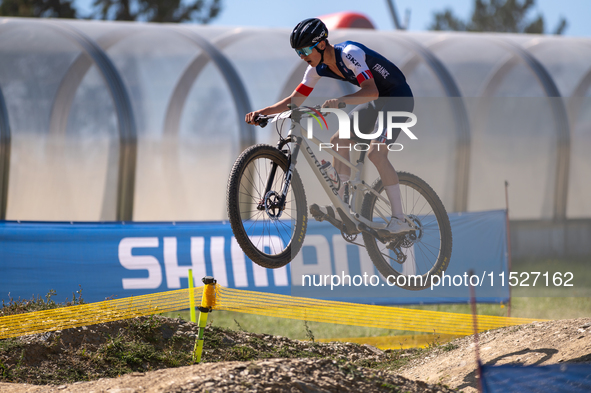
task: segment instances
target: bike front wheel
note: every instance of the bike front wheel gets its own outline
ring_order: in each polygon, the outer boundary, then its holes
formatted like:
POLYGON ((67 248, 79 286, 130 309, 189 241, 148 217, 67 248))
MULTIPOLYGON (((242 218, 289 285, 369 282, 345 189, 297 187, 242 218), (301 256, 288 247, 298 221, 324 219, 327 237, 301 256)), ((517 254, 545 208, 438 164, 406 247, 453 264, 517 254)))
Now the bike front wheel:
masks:
MULTIPOLYGON (((386 239, 377 238, 368 233, 363 233, 364 242, 371 260, 390 285, 396 285, 405 289, 414 290, 421 290, 430 286, 430 275, 441 275, 448 267, 450 260, 452 248, 452 234, 449 219, 444 206, 434 190, 424 181, 418 177, 409 173, 398 172, 404 214, 411 220, 416 230, 386 239)), ((382 183, 378 178, 371 187, 380 197, 370 192, 365 195, 362 206, 362 216, 374 222, 386 224, 391 216, 391 208, 382 183)))
POLYGON ((278 268, 287 265, 299 251, 303 243, 307 224, 307 204, 303 186, 297 171, 293 171, 290 184, 285 202, 280 201, 289 167, 288 158, 283 152, 269 145, 257 145, 249 148, 242 153, 233 166, 228 184, 227 197, 228 215, 235 238, 244 252, 252 261, 265 268, 278 268))

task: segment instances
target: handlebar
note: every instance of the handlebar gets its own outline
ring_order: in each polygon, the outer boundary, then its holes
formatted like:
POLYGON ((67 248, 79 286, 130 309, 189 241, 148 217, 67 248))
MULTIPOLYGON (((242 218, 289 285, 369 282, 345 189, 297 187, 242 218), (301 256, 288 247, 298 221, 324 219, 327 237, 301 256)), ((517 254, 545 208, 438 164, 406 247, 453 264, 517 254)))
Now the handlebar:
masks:
MULTIPOLYGON (((262 129, 263 128, 268 124, 268 121, 276 117, 278 115, 259 115, 254 119, 262 129)), ((299 109, 303 110, 307 110, 309 108, 307 107, 296 107, 291 105, 293 104, 288 104, 288 106, 292 112, 297 110, 299 109)), ((346 107, 346 104, 343 102, 339 102, 338 107, 339 109, 346 107)), ((312 108, 320 111, 321 113, 322 107, 318 105, 313 107, 312 108)))

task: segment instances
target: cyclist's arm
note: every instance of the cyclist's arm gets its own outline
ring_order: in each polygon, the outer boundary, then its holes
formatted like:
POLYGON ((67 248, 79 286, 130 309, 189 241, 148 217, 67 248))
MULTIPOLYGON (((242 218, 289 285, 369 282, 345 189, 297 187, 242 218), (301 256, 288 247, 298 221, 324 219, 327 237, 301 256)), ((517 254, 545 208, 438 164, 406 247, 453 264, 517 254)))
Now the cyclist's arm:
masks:
POLYGON ((260 110, 262 115, 268 115, 272 114, 279 113, 289 110, 287 105, 291 103, 296 104, 294 105, 299 106, 303 103, 307 96, 301 93, 296 90, 294 90, 291 95, 276 103, 270 106, 260 110))
POLYGON ((323 107, 338 108, 338 103, 343 102, 349 105, 357 105, 361 104, 377 99, 379 96, 379 92, 375 83, 374 78, 363 81, 360 85, 361 89, 356 92, 339 98, 327 100, 323 105, 323 107))
POLYGON ((293 103, 299 106, 303 103, 306 98, 306 96, 298 91, 294 90, 292 94, 284 99, 272 105, 262 109, 253 112, 247 113, 245 117, 245 121, 250 124, 257 124, 254 119, 260 115, 269 115, 283 112, 289 110, 287 104, 293 103))

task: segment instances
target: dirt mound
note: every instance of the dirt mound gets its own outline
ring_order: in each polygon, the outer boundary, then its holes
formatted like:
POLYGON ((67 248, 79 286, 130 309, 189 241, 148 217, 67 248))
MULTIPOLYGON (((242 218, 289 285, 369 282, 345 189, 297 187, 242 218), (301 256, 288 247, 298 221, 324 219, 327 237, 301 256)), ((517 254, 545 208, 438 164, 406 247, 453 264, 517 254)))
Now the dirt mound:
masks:
POLYGON ((377 368, 394 364, 401 359, 399 351, 382 351, 371 346, 348 343, 318 343, 262 334, 254 334, 208 326, 206 330, 203 357, 204 364, 188 367, 191 363, 191 355, 198 330, 197 325, 178 319, 159 317, 145 317, 4 340, 0 340, 0 381, 25 383, 30 385, 0 384, 0 390, 17 392, 34 391, 101 391, 112 388, 136 389, 123 391, 146 391, 163 392, 200 391, 204 385, 210 391, 258 391, 347 391, 391 391, 396 387, 412 392, 424 392, 451 391, 442 387, 413 382, 377 368), (210 379, 213 372, 218 379, 210 379), (40 387, 31 385, 52 385, 40 387))
POLYGON ((44 392, 108 392, 112 393, 153 392, 182 393, 187 392, 275 392, 319 393, 324 392, 412 392, 447 393, 453 391, 445 387, 432 385, 421 382, 412 381, 385 371, 379 371, 356 367, 348 362, 341 364, 331 359, 271 359, 266 361, 207 363, 173 369, 161 370, 148 373, 135 373, 113 379, 102 379, 97 381, 58 386, 46 387, 19 385, 0 384, 0 389, 5 393, 44 392))
MULTIPOLYGON (((519 326, 503 328, 485 332, 479 335, 479 354, 484 365, 501 365, 505 364, 526 365, 547 365, 565 362, 572 363, 591 362, 591 318, 538 322, 519 326)), ((413 359, 398 370, 401 375, 413 379, 417 379, 430 383, 440 383, 467 392, 476 392, 475 347, 474 336, 468 336, 438 347, 431 351, 423 357, 413 359)))
MULTIPOLYGON (((468 392, 476 392, 475 353, 474 337, 467 337, 425 349, 382 351, 371 346, 346 343, 317 343, 211 327, 207 328, 202 364, 191 365, 191 354, 197 330, 197 325, 177 319, 150 317, 35 335, 0 341, 0 381, 21 383, 0 383, 0 391, 5 392, 170 392, 238 392, 242 391, 297 392, 381 391, 446 392, 458 389, 468 392)), ((591 318, 533 323, 521 326, 498 329, 480 334, 480 355, 484 364, 504 364, 543 365, 564 362, 591 362, 591 318)))

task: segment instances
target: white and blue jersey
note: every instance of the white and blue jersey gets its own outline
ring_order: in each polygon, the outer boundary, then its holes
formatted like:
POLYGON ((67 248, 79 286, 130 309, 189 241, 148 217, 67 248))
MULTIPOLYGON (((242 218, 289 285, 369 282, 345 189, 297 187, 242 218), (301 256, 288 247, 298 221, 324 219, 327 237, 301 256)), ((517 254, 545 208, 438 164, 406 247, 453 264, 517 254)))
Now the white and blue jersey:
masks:
POLYGON ((341 43, 334 45, 337 67, 344 77, 342 78, 329 69, 327 65, 323 63, 316 67, 308 66, 302 81, 296 90, 305 96, 309 95, 320 78, 324 76, 349 82, 357 86, 367 79, 374 79, 380 97, 412 97, 412 92, 399 68, 383 56, 359 43, 351 41, 346 41, 341 43))

